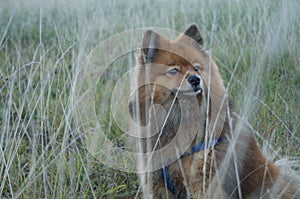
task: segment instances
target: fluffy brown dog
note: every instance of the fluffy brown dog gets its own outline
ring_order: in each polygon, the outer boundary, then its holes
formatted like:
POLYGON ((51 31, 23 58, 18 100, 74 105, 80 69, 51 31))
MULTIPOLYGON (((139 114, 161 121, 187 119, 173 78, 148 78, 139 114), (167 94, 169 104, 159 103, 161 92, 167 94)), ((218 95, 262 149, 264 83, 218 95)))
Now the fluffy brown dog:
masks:
POLYGON ((135 131, 139 137, 137 144, 138 152, 148 152, 149 156, 145 159, 141 158, 142 162, 138 167, 144 167, 143 171, 150 171, 141 175, 144 197, 157 198, 300 198, 300 185, 297 179, 289 176, 263 155, 257 144, 252 128, 237 115, 232 110, 229 104, 222 79, 217 66, 208 54, 204 51, 203 39, 196 25, 191 25, 185 32, 172 41, 151 30, 145 32, 136 68, 133 94, 129 106, 129 110, 135 123, 132 128, 139 128, 135 131), (157 156, 154 151, 160 151, 157 156))

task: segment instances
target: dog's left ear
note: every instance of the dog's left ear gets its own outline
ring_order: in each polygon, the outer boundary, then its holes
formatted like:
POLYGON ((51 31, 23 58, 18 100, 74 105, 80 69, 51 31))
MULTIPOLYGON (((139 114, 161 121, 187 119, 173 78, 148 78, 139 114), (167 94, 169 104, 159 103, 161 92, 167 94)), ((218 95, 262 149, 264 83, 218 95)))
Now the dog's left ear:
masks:
POLYGON ((144 34, 142 46, 142 50, 145 62, 146 63, 151 63, 158 53, 160 45, 160 38, 161 36, 156 32, 151 30, 147 30, 144 34))
POLYGON ((204 45, 204 41, 196 24, 192 24, 185 30, 184 34, 189 37, 193 39, 199 44, 202 46, 204 45))

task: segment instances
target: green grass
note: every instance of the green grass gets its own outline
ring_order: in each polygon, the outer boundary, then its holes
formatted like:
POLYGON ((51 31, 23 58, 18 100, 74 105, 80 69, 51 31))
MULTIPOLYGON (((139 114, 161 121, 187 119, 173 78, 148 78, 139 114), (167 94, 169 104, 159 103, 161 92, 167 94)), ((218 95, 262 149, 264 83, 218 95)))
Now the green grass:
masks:
MULTIPOLYGON (((143 2, 129 1, 101 1, 91 0, 59 1, 53 0, 42 3, 37 0, 26 0, 22 1, 2 1, 0 9, 0 161, 0 198, 98 198, 134 196, 138 188, 137 175, 123 172, 109 168, 91 156, 84 143, 85 134, 73 116, 74 110, 72 90, 77 79, 77 69, 94 47, 111 35, 130 29, 153 26, 183 31, 187 25, 193 22, 198 24, 206 41, 206 46, 215 58, 226 84, 238 60, 238 66, 230 90, 230 96, 235 103, 237 111, 245 115, 262 136, 261 142, 267 143, 280 154, 275 158, 286 157, 299 157, 300 129, 300 15, 300 5, 297 0, 283 1, 263 0, 245 1, 230 0, 173 2, 165 1, 147 1, 143 2)), ((104 122, 112 139, 122 132, 113 124, 107 110, 101 110, 96 113, 105 118, 104 122)), ((116 60, 111 67, 122 72, 121 65, 128 69, 130 64, 126 55, 116 60)), ((108 75, 109 80, 98 83, 100 89, 112 84, 117 77, 113 70, 108 75)), ((105 107, 110 99, 104 99, 100 91, 96 99, 98 107, 105 107)))

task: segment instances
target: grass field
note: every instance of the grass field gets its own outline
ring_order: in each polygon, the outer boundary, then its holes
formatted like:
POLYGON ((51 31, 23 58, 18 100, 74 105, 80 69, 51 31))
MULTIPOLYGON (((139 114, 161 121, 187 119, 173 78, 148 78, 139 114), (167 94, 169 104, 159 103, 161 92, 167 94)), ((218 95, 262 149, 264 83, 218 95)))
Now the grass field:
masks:
MULTIPOLYGON (((238 112, 245 116, 259 133, 258 139, 266 152, 271 154, 276 161, 282 158, 296 158, 299 162, 300 148, 300 3, 296 0, 264 0, 242 1, 238 0, 168 1, 120 1, 72 0, 61 1, 57 0, 41 1, 37 0, 7 1, 2 0, 0 8, 0 172, 0 198, 107 198, 134 197, 139 187, 136 174, 122 172, 108 167, 90 155, 84 142, 85 133, 74 116, 74 87, 79 76, 78 69, 92 50, 101 42, 113 35, 131 29, 147 27, 163 27, 181 32, 192 22, 197 23, 206 41, 206 47, 215 58, 226 84, 237 65, 229 92, 238 112)), ((100 95, 96 97, 98 114, 102 120, 109 137, 117 142, 122 131, 113 124, 109 112, 110 98, 103 97, 106 92, 110 92, 111 86, 119 76, 115 70, 110 70, 100 82, 96 82, 100 95)), ((129 53, 118 58, 111 64, 113 69, 125 71, 135 64, 129 53)))

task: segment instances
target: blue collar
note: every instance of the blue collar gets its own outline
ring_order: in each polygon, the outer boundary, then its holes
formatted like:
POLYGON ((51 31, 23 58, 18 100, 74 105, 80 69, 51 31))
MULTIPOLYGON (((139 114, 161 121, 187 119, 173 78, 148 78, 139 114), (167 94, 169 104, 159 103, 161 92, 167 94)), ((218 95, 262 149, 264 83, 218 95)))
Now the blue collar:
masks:
MULTIPOLYGON (((212 140, 207 144, 203 141, 200 142, 196 145, 189 151, 184 153, 181 157, 185 157, 193 154, 197 152, 205 150, 207 148, 213 148, 225 140, 227 139, 224 137, 219 137, 218 139, 214 139, 212 140)), ((165 182, 168 189, 174 194, 176 193, 175 187, 173 183, 172 182, 171 176, 169 171, 169 167, 167 166, 165 166, 165 167, 161 169, 162 175, 163 178, 165 182)))
POLYGON ((194 153, 205 150, 205 148, 211 148, 209 147, 213 148, 225 140, 227 139, 224 137, 219 137, 218 139, 214 139, 212 140, 207 144, 203 141, 199 142, 196 146, 192 147, 191 151, 189 152, 184 153, 183 155, 184 157, 190 155, 192 155, 194 153))

